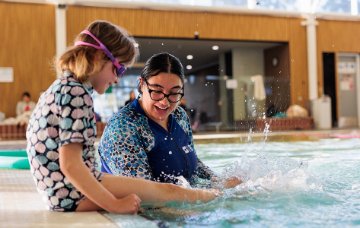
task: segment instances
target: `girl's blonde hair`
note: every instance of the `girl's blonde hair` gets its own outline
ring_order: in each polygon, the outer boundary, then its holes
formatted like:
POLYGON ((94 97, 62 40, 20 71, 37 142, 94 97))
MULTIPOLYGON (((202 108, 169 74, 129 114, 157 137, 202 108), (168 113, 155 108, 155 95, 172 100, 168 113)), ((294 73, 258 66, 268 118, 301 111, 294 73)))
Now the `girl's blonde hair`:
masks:
MULTIPOLYGON (((138 55, 138 49, 134 46, 135 40, 124 29, 109 22, 97 20, 88 25, 86 29, 102 42, 113 55, 116 59, 117 57, 121 63, 127 66, 131 66, 135 61, 138 55)), ((62 54, 56 64, 58 69, 61 71, 71 71, 80 82, 84 82, 88 80, 89 76, 100 71, 109 59, 104 52, 93 47, 85 46, 71 46, 66 52, 62 54)), ((93 44, 98 45, 93 38, 86 34, 79 34, 74 41, 81 41, 93 44)))

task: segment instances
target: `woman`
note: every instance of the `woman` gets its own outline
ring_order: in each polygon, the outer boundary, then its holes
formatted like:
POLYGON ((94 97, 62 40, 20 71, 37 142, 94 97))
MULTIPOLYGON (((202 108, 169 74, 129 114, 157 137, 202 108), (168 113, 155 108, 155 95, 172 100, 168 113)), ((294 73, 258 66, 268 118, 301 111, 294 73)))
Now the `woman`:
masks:
POLYGON ((37 188, 47 201, 50 210, 59 211, 84 211, 105 210, 116 213, 136 213, 139 209, 141 200, 153 202, 178 201, 194 202, 198 200, 207 201, 215 198, 217 191, 193 190, 186 189, 170 184, 162 184, 145 180, 104 174, 96 170, 94 142, 96 134, 93 101, 91 97, 93 89, 101 95, 124 74, 127 66, 131 65, 136 57, 137 51, 133 44, 133 39, 124 31, 118 27, 106 21, 95 21, 79 34, 73 47, 69 48, 59 59, 58 66, 63 73, 42 95, 32 115, 27 131, 27 151, 32 171, 37 188))
MULTIPOLYGON (((207 179, 216 179, 215 175, 198 159, 194 148, 191 128, 188 116, 182 107, 178 107, 184 94, 184 72, 182 64, 175 56, 167 53, 161 53, 153 56, 147 61, 141 74, 138 89, 141 96, 130 104, 126 106, 113 116, 108 123, 99 145, 99 151, 102 163, 102 171, 119 175, 138 177, 163 182, 177 183, 182 176, 192 184, 197 177, 207 179)), ((232 178, 224 182, 225 187, 233 187, 240 183, 238 179, 232 178)))

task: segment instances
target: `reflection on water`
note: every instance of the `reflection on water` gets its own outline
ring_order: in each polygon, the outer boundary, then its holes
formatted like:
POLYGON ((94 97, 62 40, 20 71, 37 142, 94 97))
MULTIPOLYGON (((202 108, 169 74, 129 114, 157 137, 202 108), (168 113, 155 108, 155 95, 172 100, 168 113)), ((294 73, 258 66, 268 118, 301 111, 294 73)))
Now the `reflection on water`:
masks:
POLYGON ((282 227, 334 227, 348 227, 360 225, 360 152, 360 139, 349 139, 345 140, 333 139, 325 139, 318 141, 294 142, 265 142, 238 144, 200 144, 196 147, 199 158, 223 178, 237 176, 243 179, 244 183, 232 189, 225 190, 223 195, 214 201, 204 204, 171 204, 166 208, 145 210, 141 215, 160 227, 244 227, 267 227, 271 226, 282 227))

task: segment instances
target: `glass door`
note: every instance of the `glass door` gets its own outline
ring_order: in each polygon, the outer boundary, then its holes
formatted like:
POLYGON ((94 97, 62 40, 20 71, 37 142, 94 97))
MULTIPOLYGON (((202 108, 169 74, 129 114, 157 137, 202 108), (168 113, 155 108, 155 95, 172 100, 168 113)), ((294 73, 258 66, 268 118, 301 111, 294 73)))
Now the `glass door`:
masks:
POLYGON ((338 124, 339 128, 353 127, 357 127, 359 124, 359 113, 360 115, 359 106, 359 102, 358 91, 360 91, 359 80, 359 54, 350 54, 342 53, 337 55, 337 84, 338 114, 338 124))

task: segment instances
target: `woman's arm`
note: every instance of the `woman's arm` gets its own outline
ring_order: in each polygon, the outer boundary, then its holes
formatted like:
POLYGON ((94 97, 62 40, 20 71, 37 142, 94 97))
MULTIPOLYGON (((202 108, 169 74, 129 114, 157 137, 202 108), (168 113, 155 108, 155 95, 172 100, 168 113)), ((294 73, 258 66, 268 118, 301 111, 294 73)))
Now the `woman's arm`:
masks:
POLYGON ((207 166, 198 158, 196 174, 199 178, 210 180, 217 177, 213 171, 207 166))
POLYGON ((115 196, 102 185, 99 182, 91 173, 89 169, 83 161, 82 156, 82 144, 78 143, 71 143, 60 147, 59 151, 60 157, 59 156, 60 166, 61 170, 69 181, 72 184, 89 199, 100 207, 110 212, 119 213, 137 213, 141 200, 135 194, 127 196, 121 199, 116 198, 115 196))
POLYGON ((153 138, 151 134, 142 136, 148 132, 139 129, 138 124, 140 127, 139 120, 130 118, 130 116, 126 116, 127 113, 122 114, 116 115, 108 122, 99 144, 99 153, 103 164, 105 163, 107 168, 103 170, 112 174, 133 177, 140 177, 146 179, 152 179, 152 175, 150 165, 149 165, 146 151, 146 147, 150 144, 147 140, 151 140, 153 138))

